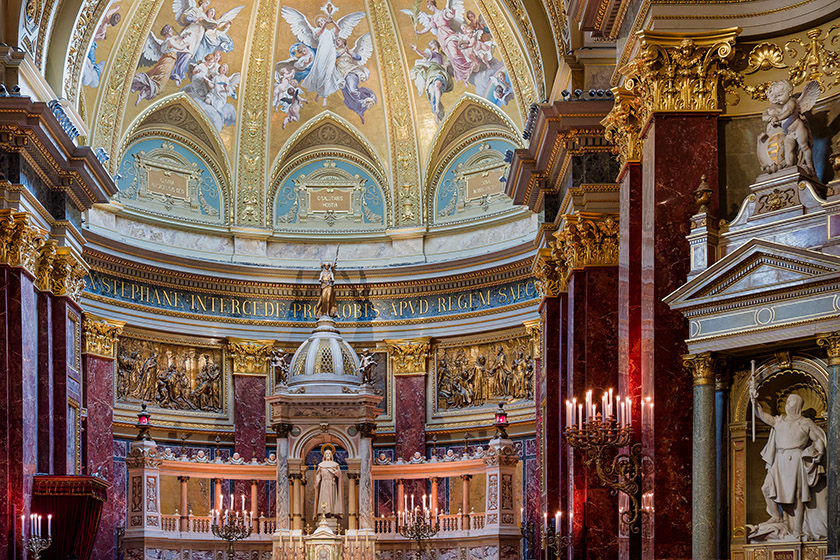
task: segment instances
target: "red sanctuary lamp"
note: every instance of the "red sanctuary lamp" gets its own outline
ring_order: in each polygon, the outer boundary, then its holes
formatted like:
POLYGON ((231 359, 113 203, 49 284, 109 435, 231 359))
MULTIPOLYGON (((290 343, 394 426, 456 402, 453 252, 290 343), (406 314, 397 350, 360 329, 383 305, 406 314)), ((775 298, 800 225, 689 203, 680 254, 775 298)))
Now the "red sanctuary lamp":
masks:
POLYGON ((150 423, 150 413, 146 411, 147 406, 145 402, 141 402, 141 411, 137 414, 138 420, 135 425, 138 430, 137 440, 149 440, 150 438, 148 433, 151 426, 150 423))
POLYGON ((496 429, 495 437, 498 439, 507 439, 508 435, 506 429, 509 425, 507 413, 504 409, 502 401, 498 402, 498 408, 495 413, 495 420, 493 425, 496 429))

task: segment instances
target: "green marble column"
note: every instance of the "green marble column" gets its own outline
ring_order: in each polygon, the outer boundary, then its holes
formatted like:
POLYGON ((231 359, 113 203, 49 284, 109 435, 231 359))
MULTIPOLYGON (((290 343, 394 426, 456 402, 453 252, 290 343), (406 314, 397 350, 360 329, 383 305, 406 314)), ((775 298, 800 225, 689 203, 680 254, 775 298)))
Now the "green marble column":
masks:
POLYGON ((692 560, 716 560, 717 553, 716 439, 715 390, 714 360, 710 352, 696 355, 684 356, 684 363, 693 373, 693 424, 692 447, 692 560))
POLYGON ((828 528, 826 560, 840 560, 840 330, 829 334, 818 335, 817 340, 818 344, 826 349, 829 379, 827 399, 828 416, 826 434, 827 438, 826 455, 826 464, 828 496, 828 507, 827 524, 828 528))

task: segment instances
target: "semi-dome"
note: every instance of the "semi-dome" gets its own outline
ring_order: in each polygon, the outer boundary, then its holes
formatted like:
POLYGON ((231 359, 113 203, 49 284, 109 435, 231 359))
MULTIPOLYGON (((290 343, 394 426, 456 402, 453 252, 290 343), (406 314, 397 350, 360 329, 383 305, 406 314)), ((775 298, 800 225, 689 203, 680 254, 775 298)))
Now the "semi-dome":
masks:
POLYGON ((343 339, 331 318, 321 317, 310 337, 299 346, 293 357, 289 367, 288 385, 291 389, 306 385, 306 391, 312 393, 341 391, 341 387, 358 387, 362 382, 359 359, 349 343, 343 339))

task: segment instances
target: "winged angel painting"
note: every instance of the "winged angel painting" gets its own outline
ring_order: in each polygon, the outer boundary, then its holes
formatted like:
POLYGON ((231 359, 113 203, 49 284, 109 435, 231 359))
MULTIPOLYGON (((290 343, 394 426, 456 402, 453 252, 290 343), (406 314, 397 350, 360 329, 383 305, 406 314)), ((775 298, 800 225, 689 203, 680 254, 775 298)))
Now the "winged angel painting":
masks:
POLYGON ((462 82, 468 87, 472 86, 475 92, 499 106, 506 105, 513 96, 512 88, 503 65, 493 54, 496 45, 482 16, 464 8, 464 0, 447 0, 444 8, 439 8, 437 0, 426 0, 426 11, 420 10, 421 0, 415 0, 413 8, 400 10, 410 17, 414 27, 415 38, 429 33, 435 37, 429 40, 425 49, 420 49, 415 43, 410 46, 421 58, 416 60, 410 74, 420 95, 425 95, 438 122, 443 120, 445 111, 442 101, 443 94, 453 90, 455 83, 462 82))
POLYGON ((245 6, 238 6, 217 17, 216 9, 210 6, 210 0, 174 0, 172 6, 176 22, 181 29, 176 33, 172 24, 163 25, 160 38, 150 32, 140 60, 140 66, 152 66, 149 70, 136 74, 132 82, 131 90, 138 94, 136 104, 143 100, 151 100, 158 96, 171 79, 178 87, 188 77, 191 83, 182 88, 207 115, 219 132, 225 126, 234 125, 236 114, 234 106, 227 102, 228 97, 236 98, 236 90, 240 81, 240 73, 229 74, 229 65, 222 61, 223 54, 233 52, 234 44, 228 32, 233 21, 245 6))
POLYGON ((355 40, 352 49, 348 45, 348 41, 355 28, 367 15, 362 11, 354 12, 335 20, 338 8, 329 0, 321 8, 313 26, 302 12, 288 6, 281 7, 281 14, 290 27, 298 41, 289 47, 289 57, 275 65, 274 109, 286 113, 282 127, 299 120, 301 106, 309 101, 304 95, 309 92, 314 94, 314 102, 321 100, 325 107, 329 96, 338 91, 342 93, 345 105, 357 114, 364 124, 364 113, 378 101, 372 89, 359 85, 370 77, 370 70, 365 66, 374 50, 370 33, 364 33, 355 40))

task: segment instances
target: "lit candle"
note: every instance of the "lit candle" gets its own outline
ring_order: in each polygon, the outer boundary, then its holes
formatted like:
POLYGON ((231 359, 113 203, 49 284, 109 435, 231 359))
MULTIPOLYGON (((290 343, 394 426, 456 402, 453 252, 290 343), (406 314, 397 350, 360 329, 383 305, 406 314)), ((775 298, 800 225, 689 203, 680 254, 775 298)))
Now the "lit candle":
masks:
POLYGON ((25 539, 25 514, 21 516, 21 535, 22 539, 25 539))
POLYGON ((558 510, 555 515, 555 533, 559 533, 560 531, 560 522, 561 514, 558 510))
POLYGON ((245 498, 244 494, 241 495, 242 501, 242 510, 244 513, 245 509, 245 498))
POLYGON ((544 513, 544 532, 547 532, 548 523, 547 522, 547 513, 548 512, 544 513))
POLYGON ((582 432, 583 424, 583 404, 579 404, 578 407, 578 427, 582 432))
POLYGON ((609 411, 608 415, 612 416, 613 414, 612 404, 613 400, 613 389, 611 388, 610 387, 608 395, 609 411))
POLYGON ((415 507, 414 502, 414 494, 412 494, 411 497, 411 505, 413 511, 415 507))
POLYGON ((425 493, 422 497, 422 499, 423 509, 425 510, 427 506, 426 503, 426 497, 425 493))
POLYGON ((625 403, 621 401, 619 410, 620 414, 620 419, 619 426, 620 428, 624 427, 625 423, 625 403))
POLYGON ((521 523, 524 527, 525 523, 525 519, 524 508, 520 508, 520 517, 521 523))
POLYGON ((229 509, 232 510, 234 509, 233 496, 231 492, 229 496, 230 504, 229 509))
POLYGON ((43 516, 39 514, 37 517, 38 519, 38 536, 41 537, 42 535, 42 518, 43 516))
POLYGON ((566 428, 568 429, 570 426, 570 414, 571 402, 567 399, 565 405, 566 403, 566 428))
POLYGON ((48 514, 48 537, 51 537, 51 519, 52 515, 50 514, 48 514))
POLYGON ((631 400, 628 396, 626 399, 626 409, 627 421, 628 425, 632 428, 633 421, 632 418, 632 402, 631 400))

